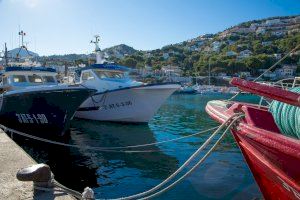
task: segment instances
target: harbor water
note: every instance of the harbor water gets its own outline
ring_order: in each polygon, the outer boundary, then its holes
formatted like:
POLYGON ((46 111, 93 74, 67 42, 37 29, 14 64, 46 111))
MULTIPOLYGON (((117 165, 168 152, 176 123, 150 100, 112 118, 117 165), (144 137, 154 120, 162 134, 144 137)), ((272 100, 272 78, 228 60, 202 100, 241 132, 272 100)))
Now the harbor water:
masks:
MULTIPOLYGON (((97 198, 112 198, 123 197, 145 191, 155 186, 164 180, 184 163, 195 150, 209 137, 212 132, 203 134, 177 141, 148 147, 129 150, 151 150, 151 152, 102 152, 90 150, 83 148, 70 148, 50 145, 38 142, 33 142, 29 139, 18 139, 18 143, 38 162, 48 163, 58 181, 70 188, 81 191, 87 186, 92 187, 97 198)), ((110 147, 134 145, 152 143, 176 138, 214 127, 218 125, 205 113, 205 105, 209 100, 230 98, 230 95, 191 95, 175 94, 168 99, 148 125, 142 124, 127 124, 107 123, 77 119, 72 121, 70 138, 66 142, 82 146, 93 146, 110 147)), ((261 194, 252 175, 231 135, 229 133, 218 147, 205 162, 188 177, 175 187, 156 199, 246 199, 260 198, 261 194)), ((238 99, 243 101, 258 102, 258 97, 251 95, 240 95, 238 99)))

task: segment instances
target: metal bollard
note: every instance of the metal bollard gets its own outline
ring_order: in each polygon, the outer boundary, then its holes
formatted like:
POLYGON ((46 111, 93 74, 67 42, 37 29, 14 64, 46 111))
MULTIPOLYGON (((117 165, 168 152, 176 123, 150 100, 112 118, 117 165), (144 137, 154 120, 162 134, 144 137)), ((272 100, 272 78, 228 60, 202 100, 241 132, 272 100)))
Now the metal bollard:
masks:
POLYGON ((53 188, 54 186, 52 182, 54 176, 53 175, 49 166, 45 164, 37 164, 24 168, 20 169, 17 173, 16 176, 19 181, 33 181, 34 185, 34 186, 41 187, 49 188, 53 188))

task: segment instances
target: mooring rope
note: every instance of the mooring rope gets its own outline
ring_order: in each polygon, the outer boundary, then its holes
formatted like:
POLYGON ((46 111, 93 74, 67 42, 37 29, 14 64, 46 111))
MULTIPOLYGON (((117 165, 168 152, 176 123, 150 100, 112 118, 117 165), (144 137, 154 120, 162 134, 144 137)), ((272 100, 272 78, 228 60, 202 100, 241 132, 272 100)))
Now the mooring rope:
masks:
MULTIPOLYGON (((277 126, 282 134, 293 138, 300 139, 300 107, 294 106, 289 104, 274 100, 271 104, 269 108, 269 110, 272 114, 275 122, 277 126)), ((289 90, 296 93, 300 93, 300 87, 296 87, 289 90)))
POLYGON ((163 186, 176 176, 179 173, 198 155, 211 141, 227 124, 229 122, 234 118, 241 114, 238 113, 236 114, 235 114, 229 118, 217 128, 213 134, 194 152, 185 162, 181 167, 180 167, 172 174, 166 179, 162 182, 156 186, 149 190, 144 192, 126 197, 125 197, 114 199, 112 200, 128 200, 138 198, 149 194, 157 190, 163 186))
MULTIPOLYGON (((103 108, 106 101, 107 95, 108 97, 108 91, 110 90, 106 90, 101 94, 103 94, 99 101, 97 101, 94 99, 94 95, 91 95, 90 97, 95 107, 97 106, 95 105, 102 102, 102 105, 98 107, 100 108, 98 109, 102 109, 103 108)), ((87 89, 91 89, 90 88, 81 83, 82 84, 78 84, 87 89)))
POLYGON ((75 145, 59 142, 43 138, 42 138, 28 134, 12 129, 6 127, 2 125, 0 125, 0 128, 11 132, 19 135, 25 137, 36 140, 38 141, 56 145, 67 147, 78 148, 80 149, 81 148, 89 150, 93 150, 105 152, 124 153, 146 153, 159 152, 159 150, 122 150, 124 151, 119 150, 115 150, 105 149, 101 147, 95 147, 87 146, 75 145))
MULTIPOLYGON (((144 192, 129 196, 113 199, 109 200, 119 200, 142 199, 149 199, 159 195, 175 186, 178 183, 195 170, 212 152, 217 146, 224 137, 226 133, 235 123, 239 119, 245 116, 240 113, 236 113, 225 121, 220 126, 199 132, 198 134, 210 131, 216 129, 212 135, 187 159, 179 168, 166 179, 162 182, 156 186, 144 192), (185 169, 195 158, 197 156, 201 153, 203 149, 209 145, 212 140, 225 126, 227 126, 226 130, 223 132, 219 138, 203 157, 187 172, 168 186, 162 189, 161 188, 173 179, 177 175, 185 169), (154 194, 150 194, 154 192, 154 194)), ((82 194, 63 185, 53 179, 53 185, 61 189, 65 192, 79 199, 88 199, 85 197, 94 193, 90 188, 86 188, 83 194, 82 194)), ((22 136, 28 137, 33 139, 54 144, 72 147, 81 147, 81 146, 62 143, 41 138, 34 136, 12 129, 6 127, 0 124, 0 126, 2 129, 10 131, 22 136)), ((47 188, 40 187, 36 186, 35 189, 46 190, 47 188)), ((148 144, 142 144, 146 146, 153 145, 156 143, 150 143, 148 144)), ((195 133, 190 135, 181 137, 182 138, 191 137, 195 133)), ((130 148, 135 147, 140 147, 143 145, 137 145, 133 146, 130 146, 130 148)), ((97 147, 93 147, 87 146, 87 148, 92 149, 97 149, 97 147)), ((176 138, 167 141, 173 141, 180 138, 176 138)), ((110 151, 112 150, 108 150, 101 149, 99 150, 110 151)), ((115 147, 118 148, 125 148, 123 147, 115 147)), ((160 141, 163 142, 168 142, 166 141, 160 141)), ((101 200, 106 200, 104 199, 98 199, 101 200)))
MULTIPOLYGON (((119 200, 142 199, 148 199, 153 198, 165 192, 173 187, 194 171, 213 151, 225 136, 229 129, 234 125, 236 121, 245 116, 241 113, 237 113, 232 116, 222 123, 208 139, 185 161, 183 165, 181 165, 178 169, 162 182, 156 186, 144 192, 129 196, 125 197, 118 198, 112 199, 96 199, 99 200, 119 200), (162 189, 161 188, 169 182, 178 174, 184 170, 195 158, 195 157, 201 153, 203 149, 209 145, 212 140, 225 126, 227 126, 225 130, 214 144, 202 158, 189 170, 183 175, 173 182, 173 183, 162 189), (150 194, 154 192, 154 194, 150 194)), ((61 184, 54 179, 52 181, 53 185, 61 189, 65 192, 79 199, 88 200, 87 196, 94 196, 93 190, 87 187, 83 193, 73 190, 61 184)), ((36 187, 34 188, 36 189, 48 191, 50 188, 36 187)))
POLYGON ((213 151, 225 136, 229 129, 234 125, 236 121, 243 117, 244 117, 244 115, 240 115, 238 116, 232 120, 232 122, 228 125, 226 129, 215 143, 201 159, 187 172, 179 178, 174 182, 165 188, 151 195, 141 198, 142 199, 148 199, 153 198, 163 193, 172 188, 186 177, 192 173, 199 165, 205 161, 205 160, 213 151))
POLYGON ((156 142, 145 144, 137 145, 133 145, 121 147, 108 147, 104 149, 120 149, 133 148, 144 147, 156 145, 172 142, 184 139, 195 136, 201 134, 217 129, 220 126, 218 126, 208 129, 206 129, 206 130, 191 134, 184 136, 183 136, 176 138, 162 141, 156 142))
POLYGON ((35 190, 37 190, 49 192, 61 192, 69 194, 78 199, 82 199, 82 194, 79 192, 71 189, 61 184, 52 177, 49 182, 50 182, 50 186, 49 184, 46 188, 46 186, 38 186, 34 184, 33 186, 35 190))
POLYGON ((61 184, 57 181, 54 179, 53 182, 54 186, 58 187, 59 188, 63 189, 63 191, 69 194, 70 194, 75 197, 79 199, 82 199, 82 194, 79 192, 71 189, 61 184))
POLYGON ((146 144, 134 145, 127 146, 113 147, 98 147, 88 146, 74 145, 55 141, 35 136, 19 131, 12 129, 0 124, 0 128, 17 134, 21 136, 36 140, 41 142, 68 147, 77 148, 84 148, 84 149, 100 151, 107 152, 113 152, 134 153, 143 153, 158 152, 159 150, 158 151, 154 150, 125 150, 121 151, 122 149, 139 148, 144 147, 157 145, 161 144, 166 143, 177 141, 191 137, 205 133, 216 129, 218 127, 215 127, 202 131, 192 134, 172 139, 156 142, 146 144))

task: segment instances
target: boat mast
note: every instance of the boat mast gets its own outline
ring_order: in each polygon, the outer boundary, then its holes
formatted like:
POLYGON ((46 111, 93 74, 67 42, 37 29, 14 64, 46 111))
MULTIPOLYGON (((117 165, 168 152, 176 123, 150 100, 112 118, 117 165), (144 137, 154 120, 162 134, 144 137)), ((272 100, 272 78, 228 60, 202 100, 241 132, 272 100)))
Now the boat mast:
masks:
POLYGON ((102 64, 106 61, 105 60, 103 53, 100 48, 98 44, 100 40, 100 36, 98 35, 93 36, 95 37, 95 38, 94 42, 92 39, 90 43, 94 43, 95 45, 95 49, 94 51, 96 55, 96 64, 102 64))

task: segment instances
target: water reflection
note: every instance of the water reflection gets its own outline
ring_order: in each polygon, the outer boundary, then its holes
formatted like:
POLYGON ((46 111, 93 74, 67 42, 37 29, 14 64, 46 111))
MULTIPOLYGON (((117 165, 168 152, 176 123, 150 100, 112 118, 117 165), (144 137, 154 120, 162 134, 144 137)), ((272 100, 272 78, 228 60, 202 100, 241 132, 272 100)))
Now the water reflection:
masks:
MULTIPOLYGON (((83 145, 107 147, 125 146, 152 143, 156 142, 154 135, 150 128, 146 125, 135 125, 111 123, 104 123, 86 120, 75 119, 72 123, 73 130, 72 131, 72 143, 79 145, 83 145)), ((172 172, 177 168, 178 162, 176 158, 163 153, 157 146, 150 146, 152 147, 133 149, 131 150, 150 150, 155 152, 149 153, 130 153, 92 152, 82 149, 80 154, 89 156, 93 162, 94 165, 98 163, 98 166, 105 167, 112 167, 110 162, 118 163, 122 163, 122 167, 135 168, 141 171, 143 177, 148 178, 161 179, 167 176, 171 170, 172 172)), ((121 167, 116 165, 113 167, 121 167)))

